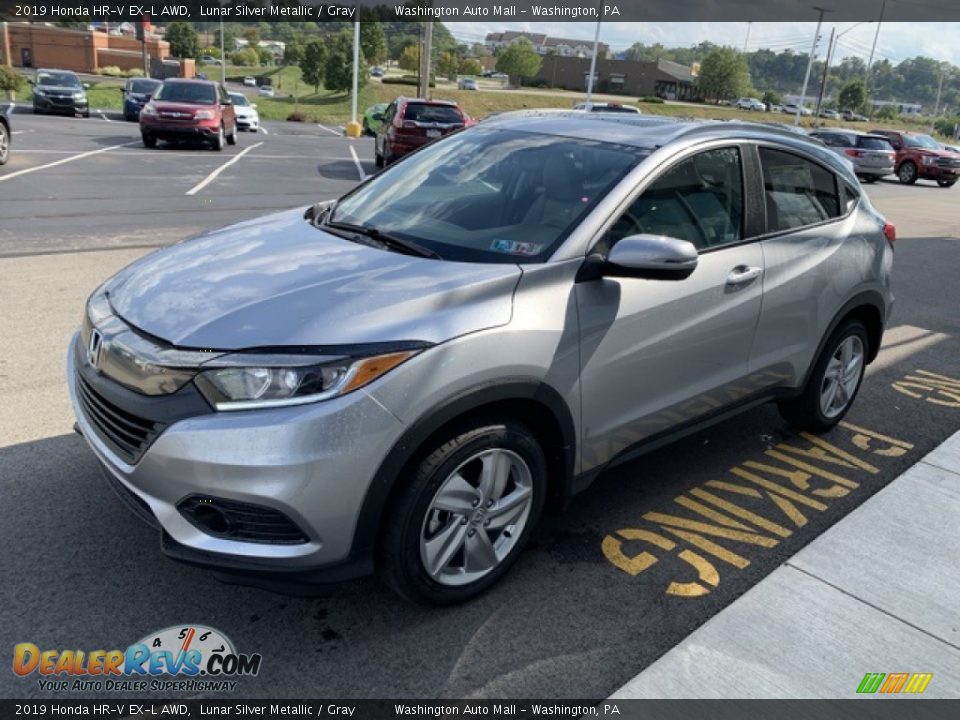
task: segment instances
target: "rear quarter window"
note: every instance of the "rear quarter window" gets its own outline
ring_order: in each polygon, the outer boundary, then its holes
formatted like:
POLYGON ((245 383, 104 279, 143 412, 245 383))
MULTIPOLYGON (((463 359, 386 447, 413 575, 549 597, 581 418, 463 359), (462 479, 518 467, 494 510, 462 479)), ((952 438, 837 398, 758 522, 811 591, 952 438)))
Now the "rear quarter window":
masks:
POLYGON ((842 215, 836 175, 820 165, 795 154, 769 148, 759 148, 764 182, 768 233, 799 228, 820 223, 842 215))

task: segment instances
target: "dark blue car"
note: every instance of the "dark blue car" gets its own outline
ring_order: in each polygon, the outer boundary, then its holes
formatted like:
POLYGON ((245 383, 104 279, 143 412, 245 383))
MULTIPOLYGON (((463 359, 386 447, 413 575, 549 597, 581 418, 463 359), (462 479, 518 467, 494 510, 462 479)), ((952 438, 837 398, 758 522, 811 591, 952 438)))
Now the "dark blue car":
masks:
POLYGON ((162 81, 146 78, 130 78, 122 90, 124 97, 124 119, 128 121, 137 121, 142 108, 159 89, 162 85, 162 81))

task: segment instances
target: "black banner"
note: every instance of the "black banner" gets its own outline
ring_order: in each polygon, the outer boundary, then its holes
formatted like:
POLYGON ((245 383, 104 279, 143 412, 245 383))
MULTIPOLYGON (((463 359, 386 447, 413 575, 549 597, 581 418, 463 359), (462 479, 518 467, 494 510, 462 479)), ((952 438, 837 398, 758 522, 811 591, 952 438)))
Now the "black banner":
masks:
POLYGON ((153 22, 204 21, 257 22, 391 20, 459 22, 553 22, 692 21, 762 21, 793 22, 816 21, 819 8, 823 8, 829 21, 856 21, 879 20, 882 11, 884 21, 903 22, 939 22, 960 20, 960 3, 955 0, 824 0, 808 3, 791 0, 597 0, 558 0, 539 2, 528 0, 367 0, 323 2, 303 0, 186 0, 121 2, 117 0, 0 0, 0 18, 10 21, 120 21, 139 20, 148 15, 153 22))
POLYGON ((539 717, 591 718, 600 717, 627 720, 766 720, 939 720, 960 715, 960 700, 884 699, 870 700, 631 700, 581 701, 481 700, 475 701, 453 700, 422 701, 400 700, 169 700, 165 701, 93 700, 44 700, 22 701, 0 700, 0 718, 33 718, 96 717, 105 719, 170 717, 243 719, 258 718, 348 718, 352 720, 383 720, 393 718, 474 718, 485 717, 511 720, 539 717))

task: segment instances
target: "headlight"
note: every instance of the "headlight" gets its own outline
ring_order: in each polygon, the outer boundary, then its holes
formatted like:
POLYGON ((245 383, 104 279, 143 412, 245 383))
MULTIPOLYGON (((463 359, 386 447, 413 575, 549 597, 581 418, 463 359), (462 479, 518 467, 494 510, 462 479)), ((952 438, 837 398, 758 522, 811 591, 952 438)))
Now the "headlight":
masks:
POLYGON ((157 112, 156 107, 151 103, 149 103, 143 107, 141 111, 141 115, 153 116, 157 116, 157 112))
POLYGON ((936 163, 937 158, 934 156, 923 156, 922 161, 923 165, 932 165, 936 163))
POLYGON ((210 120, 214 119, 214 114, 212 111, 202 110, 195 113, 194 118, 200 120, 210 120))
POLYGON ((76 100, 81 101, 86 99, 86 97, 84 93, 81 92, 77 92, 73 94, 73 98, 76 100))
POLYGON ((40 87, 34 87, 33 92, 33 94, 39 96, 43 96, 45 95, 45 91, 40 87))
POLYGON ((206 398, 218 410, 244 410, 265 407, 282 407, 311 403, 346 394, 364 386, 385 374, 419 352, 419 350, 407 350, 360 358, 332 358, 315 364, 301 364, 305 357, 230 355, 214 360, 209 364, 220 366, 204 370, 197 375, 194 382, 206 398))

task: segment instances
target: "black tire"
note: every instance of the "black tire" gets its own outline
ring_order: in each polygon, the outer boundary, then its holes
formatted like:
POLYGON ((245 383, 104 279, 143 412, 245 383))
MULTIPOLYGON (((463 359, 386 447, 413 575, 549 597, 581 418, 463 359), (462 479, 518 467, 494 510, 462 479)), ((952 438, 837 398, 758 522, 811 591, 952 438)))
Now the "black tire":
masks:
POLYGON ((938 180, 937 182, 939 186, 945 188, 949 188, 956 184, 957 180, 938 180))
POLYGON ((83 113, 82 112, 82 117, 88 119, 90 118, 90 111, 88 110, 83 113))
POLYGON ((908 160, 903 162, 897 172, 898 178, 901 183, 911 185, 917 182, 918 176, 917 167, 914 162, 908 160))
POLYGON ((11 136, 6 124, 0 121, 0 167, 8 162, 10 155, 11 136))
POLYGON ((440 606, 465 602, 486 591, 506 573, 526 546, 542 512, 547 488, 547 468, 544 453, 535 437, 524 425, 507 418, 478 418, 451 430, 450 435, 426 449, 426 455, 399 480, 401 484, 391 503, 378 545, 376 560, 378 576, 404 599, 420 604, 440 606), (437 582, 428 574, 420 553, 421 534, 436 493, 451 474, 464 462, 478 453, 492 449, 508 450, 522 458, 530 472, 532 492, 531 506, 527 521, 514 545, 498 564, 477 580, 463 585, 453 585, 437 582))
POLYGON ((877 182, 879 178, 877 176, 867 175, 869 176, 863 176, 862 181, 868 184, 871 184, 877 182))
POLYGON ((236 145, 237 141, 237 133, 238 131, 235 125, 231 134, 226 136, 226 140, 227 144, 232 145, 236 145))
POLYGON ((151 149, 157 147, 157 137, 153 136, 146 133, 142 133, 142 139, 144 147, 151 149))
POLYGON ((217 135, 214 139, 210 141, 211 148, 216 151, 222 151, 226 143, 225 135, 225 131, 222 124, 217 135))
POLYGON ((839 423, 853 405, 860 387, 866 367, 866 358, 870 356, 869 338, 865 326, 859 320, 849 319, 839 325, 830 336, 823 348, 812 370, 802 393, 795 398, 777 403, 781 416, 797 429, 820 433, 828 431, 839 423), (822 412, 820 398, 828 364, 842 342, 852 336, 858 337, 862 344, 864 357, 855 388, 849 398, 845 407, 836 415, 829 417, 822 412))
POLYGON ((379 168, 383 168, 385 165, 384 158, 379 152, 375 151, 375 167, 379 168))

